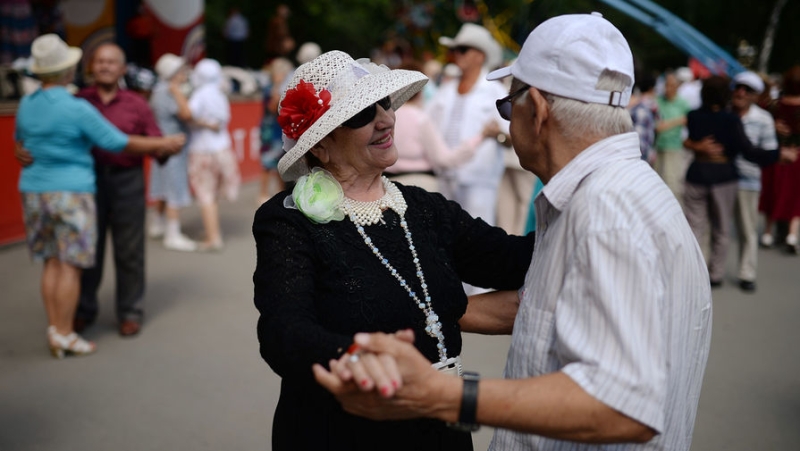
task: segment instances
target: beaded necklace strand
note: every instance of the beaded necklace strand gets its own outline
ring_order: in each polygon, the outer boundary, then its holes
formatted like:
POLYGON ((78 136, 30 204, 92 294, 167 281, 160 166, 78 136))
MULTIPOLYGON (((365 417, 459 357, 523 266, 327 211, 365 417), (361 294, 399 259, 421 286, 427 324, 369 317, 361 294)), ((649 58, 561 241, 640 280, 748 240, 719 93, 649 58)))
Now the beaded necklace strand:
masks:
POLYGON ((441 362, 445 362, 447 358, 447 350, 444 343, 444 335, 441 330, 442 326, 438 316, 433 310, 425 279, 413 241, 412 235, 408 227, 404 214, 407 209, 407 205, 399 189, 384 176, 382 180, 386 194, 377 200, 368 202, 357 201, 346 197, 342 203, 342 209, 354 225, 366 244, 383 265, 407 292, 409 296, 425 315, 426 319, 425 331, 429 336, 438 340, 437 348, 441 362), (416 269, 416 274, 423 292, 423 301, 417 294, 384 256, 365 232, 364 226, 372 225, 383 221, 382 217, 384 209, 392 209, 400 216, 400 225, 404 232, 416 269))

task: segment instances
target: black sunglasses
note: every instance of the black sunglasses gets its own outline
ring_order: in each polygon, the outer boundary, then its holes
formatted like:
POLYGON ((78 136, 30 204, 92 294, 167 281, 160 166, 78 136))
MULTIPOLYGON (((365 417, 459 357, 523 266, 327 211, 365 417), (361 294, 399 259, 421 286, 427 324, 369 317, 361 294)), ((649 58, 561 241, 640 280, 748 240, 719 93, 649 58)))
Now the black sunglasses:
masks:
POLYGON ((453 51, 460 54, 464 54, 468 52, 472 47, 463 45, 458 45, 460 46, 453 47, 452 50, 453 51))
POLYGON ((528 85, 524 85, 524 86, 505 97, 500 99, 496 100, 496 107, 498 112, 503 119, 510 121, 511 114, 512 108, 512 103, 513 99, 521 93, 525 91, 530 88, 528 85))
POLYGON ((745 90, 745 92, 749 93, 751 94, 756 92, 755 90, 748 86, 743 84, 736 84, 734 88, 734 92, 735 91, 741 88, 745 90))
POLYGON ((342 123, 342 126, 353 129, 358 129, 372 122, 377 114, 377 105, 381 106, 386 111, 390 110, 392 105, 390 97, 388 96, 365 108, 355 115, 346 121, 342 123))

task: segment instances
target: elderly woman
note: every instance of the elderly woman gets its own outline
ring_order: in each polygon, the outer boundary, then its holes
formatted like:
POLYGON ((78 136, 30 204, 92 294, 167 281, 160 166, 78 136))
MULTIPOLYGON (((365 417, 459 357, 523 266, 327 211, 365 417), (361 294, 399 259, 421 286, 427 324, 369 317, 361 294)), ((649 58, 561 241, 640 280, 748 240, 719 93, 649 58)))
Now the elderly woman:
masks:
MULTIPOLYGON (((154 238, 163 238, 163 244, 166 249, 189 252, 197 250, 197 243, 181 233, 180 218, 180 209, 191 204, 192 200, 188 180, 187 151, 183 150, 169 159, 164 163, 152 165, 150 171, 149 198, 157 201, 156 211, 150 224, 150 236, 154 238)), ((150 97, 150 105, 163 134, 188 133, 188 125, 192 119, 186 96, 181 89, 188 80, 188 70, 184 58, 168 53, 161 56, 154 67, 159 78, 150 97)))
POLYGON ((287 152, 277 167, 285 180, 298 180, 292 192, 285 191, 268 200, 256 213, 253 229, 257 247, 257 265, 254 276, 255 304, 259 311, 258 334, 262 356, 283 381, 273 426, 273 450, 346 449, 472 450, 471 435, 434 420, 420 420, 375 422, 345 413, 333 396, 315 383, 311 369, 314 363, 328 365, 335 359, 352 363, 353 382, 365 390, 377 390, 388 395, 393 389, 390 383, 373 382, 361 369, 377 356, 365 356, 363 361, 350 360, 347 351, 355 332, 411 329, 417 334, 416 346, 439 370, 460 373, 461 332, 510 333, 519 300, 515 291, 493 293, 467 300, 461 282, 502 290, 516 290, 521 286, 532 254, 533 237, 513 237, 467 214, 459 205, 422 189, 393 183, 381 174, 398 159, 394 140, 395 110, 422 88, 428 79, 418 71, 392 70, 333 50, 298 68, 281 100, 278 120, 282 127, 287 152))
POLYGON ((192 118, 192 131, 188 145, 189 153, 188 171, 190 184, 200 206, 205 232, 205 241, 199 245, 199 250, 208 251, 222 250, 223 244, 219 218, 217 196, 221 192, 230 200, 237 199, 240 183, 240 176, 237 162, 232 150, 228 127, 230 120, 230 104, 222 88, 223 76, 220 64, 213 59, 202 59, 195 67, 190 79, 194 89, 188 103, 189 110, 192 118))
POLYGON ((34 60, 31 70, 42 82, 41 89, 21 99, 16 118, 17 159, 24 165, 19 183, 22 199, 28 246, 33 257, 44 261, 41 290, 48 319, 48 343, 54 357, 61 358, 68 354, 82 355, 94 352, 96 346, 73 332, 72 323, 78 300, 82 268, 93 267, 95 260, 96 226, 94 194, 95 190, 95 173, 90 149, 94 145, 112 151, 128 151, 138 153, 174 153, 184 145, 184 135, 154 138, 125 135, 113 126, 85 100, 75 98, 64 88, 75 76, 75 68, 82 55, 80 48, 69 47, 56 34, 46 34, 33 41, 31 52, 34 60))

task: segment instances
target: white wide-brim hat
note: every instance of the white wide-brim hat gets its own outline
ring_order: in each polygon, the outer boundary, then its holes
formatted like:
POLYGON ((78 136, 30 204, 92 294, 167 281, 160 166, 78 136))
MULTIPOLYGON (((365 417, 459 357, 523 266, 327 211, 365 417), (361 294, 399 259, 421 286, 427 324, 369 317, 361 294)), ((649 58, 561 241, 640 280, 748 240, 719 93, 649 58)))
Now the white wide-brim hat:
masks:
POLYGON ((590 103, 595 103, 621 107, 627 106, 630 100, 634 78, 633 55, 623 34, 599 13, 563 15, 551 18, 537 26, 527 37, 517 58, 513 64, 488 74, 487 79, 496 80, 512 75, 517 79, 540 90, 563 97, 590 103), (597 84, 604 71, 612 71, 627 77, 626 87, 621 91, 610 91, 596 88, 597 84))
POLYGON ((298 86, 300 81, 311 84, 318 95, 323 89, 331 92, 330 108, 323 114, 295 140, 283 135, 283 148, 287 152, 278 163, 278 170, 284 180, 293 181, 309 172, 309 168, 302 157, 315 145, 335 129, 365 108, 388 96, 395 110, 423 88, 428 79, 422 72, 396 69, 392 70, 383 65, 377 65, 364 58, 356 61, 346 53, 339 51, 330 51, 298 67, 281 97, 281 105, 278 112, 279 116, 287 93, 298 86))
POLYGON ((449 48, 461 46, 473 47, 483 52, 486 56, 484 66, 491 68, 497 67, 502 61, 502 48, 498 42, 494 39, 488 29, 473 23, 465 23, 461 28, 454 38, 444 37, 439 37, 439 43, 449 48))
POLYGON ((35 39, 31 46, 31 54, 33 58, 33 62, 29 70, 33 73, 39 75, 55 73, 73 66, 79 62, 83 54, 82 50, 77 47, 70 47, 57 35, 52 33, 43 35, 35 39))
POLYGON ((154 69, 160 79, 167 81, 177 74, 180 69, 186 65, 185 59, 172 53, 166 53, 160 57, 156 63, 154 69))

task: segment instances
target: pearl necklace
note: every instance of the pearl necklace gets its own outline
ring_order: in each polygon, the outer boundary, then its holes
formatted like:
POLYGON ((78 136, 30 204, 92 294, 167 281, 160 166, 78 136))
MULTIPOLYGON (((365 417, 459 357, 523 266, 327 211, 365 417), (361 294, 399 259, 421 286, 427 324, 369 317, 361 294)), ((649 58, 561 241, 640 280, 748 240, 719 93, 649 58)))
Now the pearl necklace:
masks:
POLYGON ((444 336, 441 330, 442 326, 438 316, 433 310, 427 286, 409 228, 404 216, 407 205, 399 189, 385 177, 382 177, 386 194, 376 201, 366 202, 359 202, 345 197, 342 205, 342 209, 354 225, 368 247, 406 291, 411 299, 425 315, 426 319, 425 331, 429 336, 438 340, 437 348, 441 362, 445 362, 447 358, 447 350, 444 344, 444 336), (404 232, 413 260, 423 293, 424 301, 419 298, 406 281, 382 254, 364 230, 364 225, 372 225, 382 220, 383 210, 388 208, 394 210, 400 217, 400 225, 404 232))
POLYGON ((407 209, 407 205, 399 189, 384 176, 382 178, 385 194, 378 200, 366 202, 358 201, 345 197, 341 207, 346 216, 350 217, 352 222, 357 225, 372 225, 382 221, 383 211, 388 208, 393 210, 402 217, 407 209))

